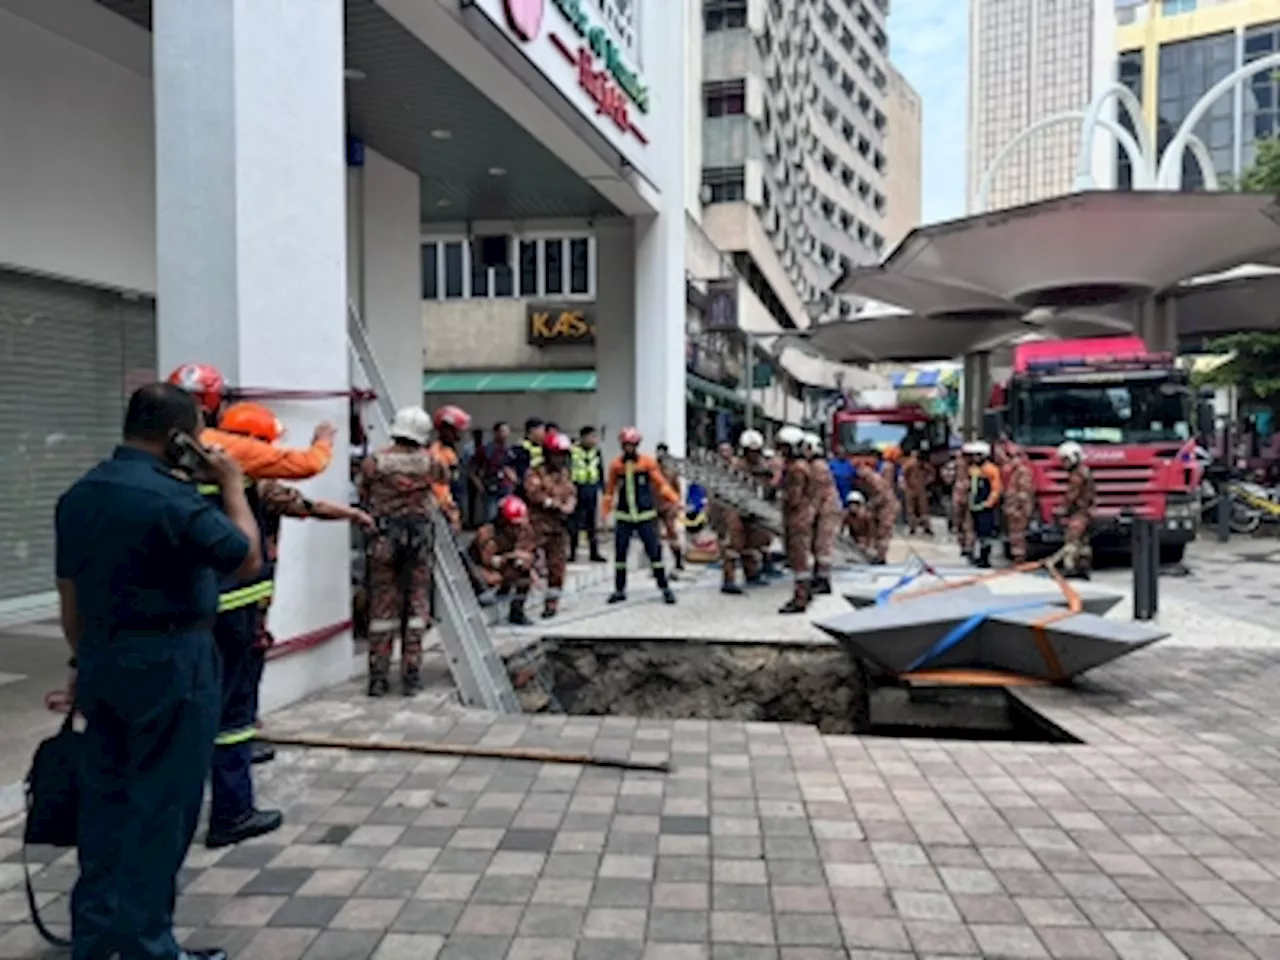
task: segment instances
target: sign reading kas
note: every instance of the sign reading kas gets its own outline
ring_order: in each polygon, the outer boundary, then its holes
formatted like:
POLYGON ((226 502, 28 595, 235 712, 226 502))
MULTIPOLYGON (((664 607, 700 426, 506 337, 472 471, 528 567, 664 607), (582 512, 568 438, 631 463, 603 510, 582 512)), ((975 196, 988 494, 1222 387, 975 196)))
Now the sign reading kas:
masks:
POLYGON ((594 343, 595 323, 590 309, 581 307, 559 307, 547 305, 529 305, 527 318, 529 344, 541 347, 572 344, 589 345, 594 343))
POLYGON ((533 44, 541 34, 548 4, 554 7, 568 24, 573 37, 566 39, 551 29, 546 34, 551 45, 576 72, 577 84, 595 106, 597 115, 607 117, 619 131, 632 136, 643 145, 648 145, 649 139, 631 118, 632 109, 646 115, 650 108, 650 93, 636 71, 626 64, 621 50, 604 25, 593 21, 584 0, 502 0, 507 26, 522 43, 533 44))

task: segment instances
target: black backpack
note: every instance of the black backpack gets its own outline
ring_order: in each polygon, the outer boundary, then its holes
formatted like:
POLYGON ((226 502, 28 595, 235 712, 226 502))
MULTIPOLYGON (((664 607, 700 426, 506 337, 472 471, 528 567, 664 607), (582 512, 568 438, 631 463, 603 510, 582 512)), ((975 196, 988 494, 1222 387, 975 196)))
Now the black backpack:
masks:
POLYGON ((26 883, 26 894, 33 923, 41 937, 55 947, 70 947, 70 940, 59 937, 51 932, 40 917, 32 882, 26 847, 32 845, 73 848, 77 845, 77 830, 80 792, 79 771, 83 746, 83 734, 73 728, 74 710, 71 710, 57 734, 41 743, 34 756, 25 784, 26 818, 23 840, 22 860, 26 883))

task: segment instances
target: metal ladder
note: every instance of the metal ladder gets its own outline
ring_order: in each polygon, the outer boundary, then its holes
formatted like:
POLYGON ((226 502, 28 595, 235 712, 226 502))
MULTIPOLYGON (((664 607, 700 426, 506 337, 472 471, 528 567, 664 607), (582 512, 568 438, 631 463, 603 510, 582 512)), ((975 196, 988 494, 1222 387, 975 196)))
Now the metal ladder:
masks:
MULTIPOLYGON (((452 530, 442 511, 433 507, 430 514, 433 531, 433 583, 440 616, 438 625, 446 660, 464 705, 506 714, 523 712, 504 663, 497 651, 452 530)), ((394 412, 394 405, 368 339, 365 327, 353 304, 348 303, 348 341, 352 357, 362 370, 376 396, 375 405, 384 437, 388 435, 394 412)))

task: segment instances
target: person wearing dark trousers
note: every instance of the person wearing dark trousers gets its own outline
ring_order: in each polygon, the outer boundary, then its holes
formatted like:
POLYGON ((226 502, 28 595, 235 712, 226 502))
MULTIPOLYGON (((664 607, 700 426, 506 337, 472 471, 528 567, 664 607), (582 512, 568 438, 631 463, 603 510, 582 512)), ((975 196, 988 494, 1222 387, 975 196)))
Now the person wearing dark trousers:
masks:
POLYGON ((598 433, 593 426, 583 426, 580 431, 580 441, 574 445, 571 455, 571 472, 573 481, 577 489, 577 504, 575 512, 569 523, 569 561, 574 562, 581 532, 586 534, 590 561, 595 562, 606 562, 598 546, 597 518, 603 479, 603 465, 598 443, 598 433))
POLYGON ((638 452, 642 437, 637 427, 627 427, 620 430, 619 439, 623 452, 610 464, 604 492, 604 515, 615 514, 615 588, 607 603, 614 604, 626 600, 629 547, 633 536, 638 536, 642 543, 664 601, 674 605, 676 598, 668 583, 657 526, 659 503, 679 503, 679 496, 667 482, 657 461, 638 452))
POLYGON ((62 628, 72 654, 67 687, 86 723, 79 774, 78 878, 71 896, 71 939, 73 960, 115 957, 141 960, 226 960, 225 950, 182 950, 172 930, 178 875, 197 826, 221 708, 219 664, 212 634, 221 577, 251 580, 263 566, 260 531, 247 499, 244 476, 236 461, 219 451, 202 452, 191 438, 200 431, 200 415, 194 397, 175 385, 154 384, 137 389, 128 403, 122 446, 62 494, 55 513, 56 571, 62 628), (216 506, 201 497, 191 479, 197 468, 217 482, 223 499, 216 506))

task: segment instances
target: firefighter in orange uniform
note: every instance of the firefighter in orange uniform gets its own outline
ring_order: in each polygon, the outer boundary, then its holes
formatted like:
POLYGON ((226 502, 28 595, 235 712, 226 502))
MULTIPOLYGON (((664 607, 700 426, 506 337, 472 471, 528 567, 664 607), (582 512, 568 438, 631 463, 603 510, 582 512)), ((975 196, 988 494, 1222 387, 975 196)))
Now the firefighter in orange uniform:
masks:
POLYGON ((902 465, 901 484, 906 510, 908 533, 913 534, 918 532, 932 537, 932 530, 929 517, 928 477, 929 465, 922 459, 918 449, 913 449, 905 455, 902 465))
POLYGON ((485 588, 497 590, 500 596, 515 594, 510 601, 508 623, 520 626, 532 625, 525 613, 525 603, 531 584, 531 571, 537 548, 537 541, 531 525, 529 507, 521 498, 511 495, 499 501, 496 521, 479 527, 468 550, 475 572, 485 588))
POLYGON ((1016 564, 1027 560, 1027 532, 1034 507, 1034 480, 1030 463, 1024 452, 1011 441, 1006 441, 997 449, 997 458, 1000 465, 1003 490, 1002 512, 1008 538, 1011 561, 1016 564))
POLYGON ((814 566, 812 588, 813 594, 828 594, 832 592, 831 573, 834 562, 835 545, 843 517, 843 512, 838 490, 829 465, 825 457, 821 438, 815 434, 805 434, 804 445, 810 472, 810 487, 814 504, 815 515, 812 544, 812 553, 814 566))
POLYGON ((461 527, 461 511, 457 495, 465 489, 460 472, 460 465, 457 446, 471 423, 471 416, 458 406, 446 405, 436 410, 433 416, 436 437, 427 450, 446 470, 449 478, 447 488, 439 488, 434 491, 437 502, 445 513, 455 531, 461 527))
POLYGON ((848 493, 843 520, 843 526, 859 549, 869 556, 874 553, 874 520, 868 508, 864 494, 855 490, 848 493))
POLYGON ((997 509, 1001 499, 1002 487, 1000 471, 991 458, 991 446, 985 441, 971 441, 962 447, 968 462, 969 492, 969 509, 972 519, 972 529, 977 542, 976 555, 971 555, 971 559, 979 568, 989 568, 992 547, 999 534, 997 509))
MULTIPOLYGON (((241 465, 245 478, 247 497, 261 533, 264 564, 251 580, 221 582, 214 636, 222 664, 222 695, 221 714, 211 771, 211 813, 206 845, 212 848, 228 846, 274 831, 284 822, 281 811, 256 809, 250 768, 253 763, 262 615, 274 592, 273 569, 265 542, 268 520, 256 481, 267 479, 305 479, 321 473, 332 460, 332 442, 337 430, 328 422, 318 425, 309 450, 283 449, 252 435, 216 428, 227 405, 227 385, 220 371, 209 365, 187 364, 174 369, 167 381, 194 395, 208 425, 199 435, 202 444, 219 446, 241 465)), ((221 491, 216 485, 201 485, 200 492, 221 511, 221 491)))
POLYGON ((633 536, 639 536, 664 600, 668 604, 676 604, 676 598, 668 583, 657 526, 659 511, 663 504, 679 503, 679 496, 666 480, 658 463, 654 458, 638 453, 642 437, 637 427, 625 427, 618 434, 623 453, 610 463, 606 480, 603 511, 606 518, 615 511, 615 589, 608 599, 610 605, 626 600, 629 547, 633 536))
POLYGON ((1084 450, 1076 441, 1066 441, 1058 447, 1057 453, 1068 474, 1063 499, 1056 512, 1063 526, 1065 542, 1064 573, 1070 577, 1089 580, 1092 556, 1090 537, 1090 528, 1097 505, 1096 485, 1090 470, 1084 461, 1084 450))
POLYGON ((577 490, 568 464, 573 444, 567 435, 548 431, 543 448, 543 462, 529 470, 524 479, 524 499, 530 507, 531 520, 538 547, 545 559, 547 574, 547 592, 541 617, 550 618, 556 615, 565 577, 568 555, 568 523, 577 506, 577 490))
MULTIPOLYGON (((682 511, 682 503, 678 502, 660 507, 659 515, 663 540, 671 548, 676 572, 685 570, 680 535, 680 519, 682 511)), ((678 462, 670 456, 669 449, 665 443, 656 446, 657 459, 664 478, 674 491, 680 492, 682 480, 678 462)))

